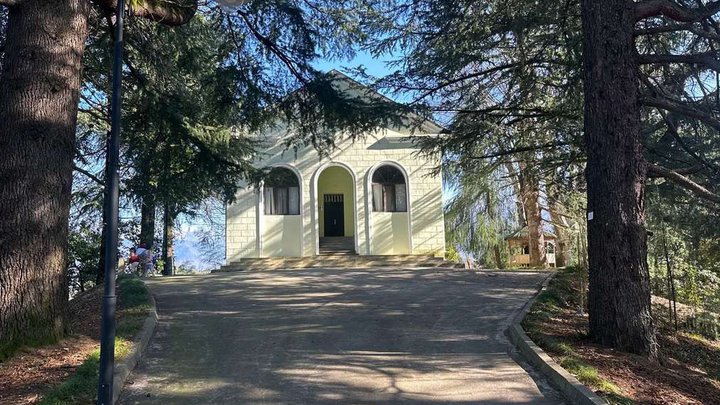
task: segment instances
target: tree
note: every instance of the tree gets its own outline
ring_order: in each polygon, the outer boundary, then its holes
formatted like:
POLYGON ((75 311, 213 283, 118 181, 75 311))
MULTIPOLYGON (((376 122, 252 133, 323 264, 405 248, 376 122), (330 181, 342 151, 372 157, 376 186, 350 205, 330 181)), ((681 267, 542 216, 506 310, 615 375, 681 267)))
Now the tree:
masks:
POLYGON ((506 244, 504 238, 516 225, 518 221, 514 216, 515 206, 505 206, 506 196, 512 187, 507 180, 502 180, 507 177, 502 168, 490 173, 458 166, 451 162, 446 162, 444 174, 444 181, 455 194, 446 206, 445 217, 447 224, 446 228, 453 231, 448 232, 447 239, 453 249, 461 252, 472 262, 479 261, 482 265, 498 268, 505 268, 507 264, 506 244))
POLYGON ((583 0, 585 109, 584 116, 586 153, 588 158, 586 171, 588 203, 589 304, 590 332, 594 339, 604 345, 654 357, 658 354, 650 303, 650 288, 646 257, 646 233, 644 219, 644 193, 646 165, 643 153, 640 130, 639 81, 634 38, 635 12, 626 0, 616 0, 600 2, 583 0))
POLYGON ((590 310, 591 334, 598 342, 653 357, 655 349, 650 314, 644 226, 644 189, 646 182, 671 182, 689 192, 701 205, 720 202, 716 187, 720 182, 718 149, 720 122, 717 43, 720 32, 713 18, 720 8, 720 2, 661 1, 617 1, 601 5, 573 0, 560 3, 508 0, 482 2, 374 1, 369 50, 380 54, 404 46, 404 57, 396 63, 400 71, 381 80, 377 84, 406 94, 420 111, 452 121, 451 135, 426 142, 426 147, 452 151, 468 159, 483 159, 490 162, 528 160, 521 155, 533 150, 535 158, 529 163, 543 174, 541 179, 569 190, 585 190, 582 168, 588 160, 588 203, 595 222, 591 227, 591 290, 595 290, 590 310), (613 97, 599 97, 608 90, 613 97), (590 79, 588 66, 597 77, 590 79), (616 260, 615 271, 607 269, 616 260), (588 131, 583 139, 581 125, 588 131))
POLYGON ((0 7, 0 73, 2 70, 2 65, 4 54, 6 33, 8 13, 8 11, 6 8, 0 7))
MULTIPOLYGON (((87 0, 0 0, 0 5, 9 9, 2 69, 0 76, 0 113, 5 123, 0 129, 0 229, 0 349, 0 358, 21 344, 41 343, 58 339, 65 333, 65 305, 68 289, 65 275, 68 226, 76 126, 83 53, 88 32, 88 17, 100 7, 103 11, 115 5, 112 1, 98 0, 93 3, 87 0)), ((134 14, 171 24, 183 24, 194 14, 194 5, 189 3, 133 2, 134 14)))

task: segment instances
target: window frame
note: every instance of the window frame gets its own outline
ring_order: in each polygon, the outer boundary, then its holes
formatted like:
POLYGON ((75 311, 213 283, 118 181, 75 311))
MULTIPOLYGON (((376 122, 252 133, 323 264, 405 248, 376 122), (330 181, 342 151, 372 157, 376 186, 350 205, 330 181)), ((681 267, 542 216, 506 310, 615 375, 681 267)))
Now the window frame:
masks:
POLYGON ((263 182, 262 197, 263 214, 267 216, 296 216, 301 215, 301 182, 297 173, 291 169, 282 166, 278 166, 271 169, 268 175, 277 170, 286 171, 292 175, 294 181, 292 185, 281 184, 279 185, 268 184, 267 180, 263 182))
POLYGON ((372 212, 403 212, 407 213, 409 210, 408 180, 403 170, 395 165, 387 163, 381 163, 379 166, 375 167, 371 174, 370 179, 371 190, 370 195, 371 198, 372 212), (374 181, 378 171, 388 168, 396 171, 403 183, 388 181, 374 181), (399 194, 404 196, 403 200, 399 200, 399 194), (399 188, 403 189, 402 193, 397 193, 399 188), (402 206, 398 206, 400 201, 402 201, 402 206), (378 198, 381 203, 378 205, 378 198))

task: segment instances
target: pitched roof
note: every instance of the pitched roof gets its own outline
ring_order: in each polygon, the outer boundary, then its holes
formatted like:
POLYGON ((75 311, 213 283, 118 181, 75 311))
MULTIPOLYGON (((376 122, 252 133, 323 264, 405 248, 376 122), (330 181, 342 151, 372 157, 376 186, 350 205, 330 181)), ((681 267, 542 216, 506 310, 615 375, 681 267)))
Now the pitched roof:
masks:
MULTIPOLYGON (((333 69, 327 73, 332 79, 333 82, 342 82, 348 85, 349 89, 361 91, 361 96, 372 101, 381 101, 393 105, 399 105, 401 104, 371 88, 335 69, 333 69)), ((417 135, 426 134, 440 134, 447 133, 447 130, 435 121, 422 117, 414 112, 410 112, 407 117, 413 122, 420 122, 419 129, 422 131, 417 135)), ((341 91, 346 89, 339 88, 341 91)))
MULTIPOLYGON (((505 237, 505 240, 512 239, 525 239, 529 237, 529 230, 528 226, 521 227, 523 228, 517 230, 509 235, 505 237)), ((545 237, 557 238, 555 234, 545 231, 543 233, 545 237)))

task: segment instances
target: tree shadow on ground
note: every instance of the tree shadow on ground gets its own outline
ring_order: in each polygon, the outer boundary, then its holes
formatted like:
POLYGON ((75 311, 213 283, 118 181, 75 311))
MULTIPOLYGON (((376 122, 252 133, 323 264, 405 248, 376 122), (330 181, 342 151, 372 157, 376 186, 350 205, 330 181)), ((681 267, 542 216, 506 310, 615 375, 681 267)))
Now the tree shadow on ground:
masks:
POLYGON ((540 274, 502 274, 496 277, 468 272, 437 269, 389 270, 305 269, 213 275, 202 277, 181 277, 151 282, 151 289, 156 293, 161 320, 150 348, 122 397, 121 404, 146 403, 338 404, 381 404, 558 403, 544 398, 528 374, 510 358, 503 332, 513 314, 522 307, 546 275, 540 274))

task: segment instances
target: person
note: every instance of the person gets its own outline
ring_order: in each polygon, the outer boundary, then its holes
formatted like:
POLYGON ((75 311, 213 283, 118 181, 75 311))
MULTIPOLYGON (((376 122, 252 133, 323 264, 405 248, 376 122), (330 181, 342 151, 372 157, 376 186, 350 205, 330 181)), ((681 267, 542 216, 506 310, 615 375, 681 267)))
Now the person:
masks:
POLYGON ((131 247, 130 250, 130 256, 128 262, 128 268, 130 272, 135 273, 137 268, 139 265, 139 258, 137 254, 136 249, 135 247, 131 247))
POLYGON ((130 264, 139 262, 139 258, 135 247, 131 247, 130 249, 130 253, 129 262, 130 264))
POLYGON ((153 254, 152 252, 144 243, 139 245, 136 251, 142 271, 142 277, 146 277, 153 272, 153 260, 152 262, 153 254))

